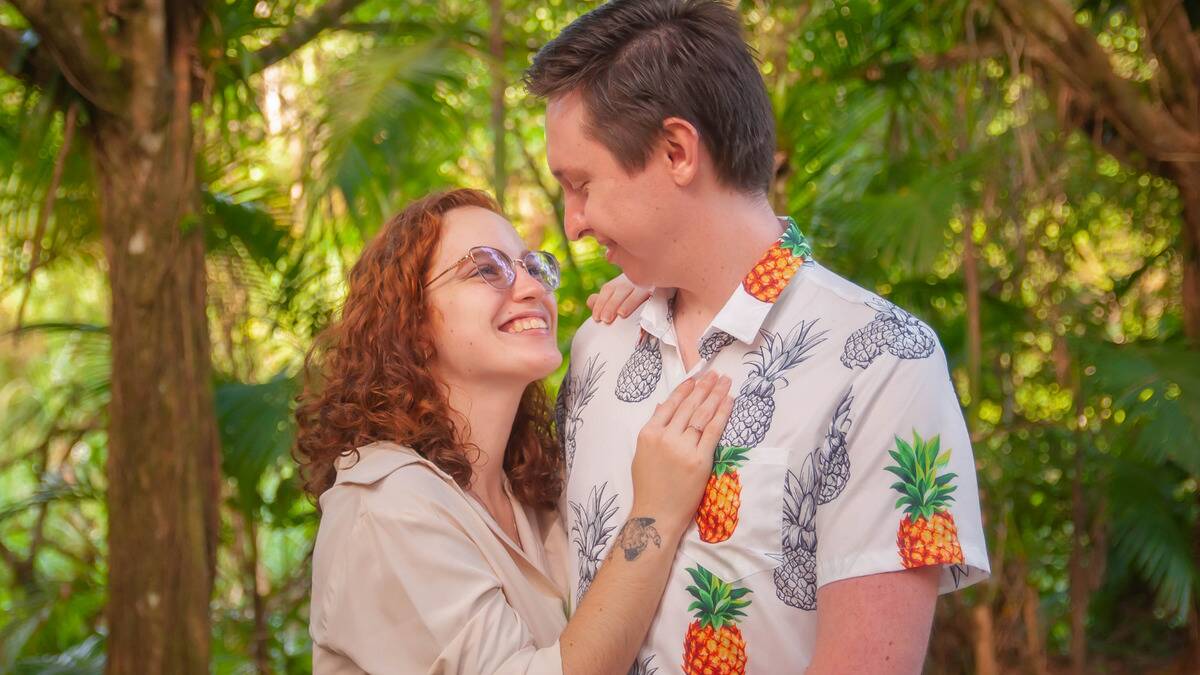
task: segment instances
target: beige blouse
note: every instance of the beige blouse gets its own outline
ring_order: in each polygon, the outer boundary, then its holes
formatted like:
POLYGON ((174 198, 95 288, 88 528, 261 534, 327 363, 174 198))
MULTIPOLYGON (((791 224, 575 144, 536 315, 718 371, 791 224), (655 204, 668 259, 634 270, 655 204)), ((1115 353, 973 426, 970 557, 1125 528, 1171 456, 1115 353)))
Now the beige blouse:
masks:
POLYGON ((335 485, 319 497, 322 514, 314 555, 310 630, 313 640, 313 670, 316 675, 361 673, 555 674, 563 673, 558 638, 566 623, 565 536, 557 512, 538 512, 513 500, 520 543, 511 540, 477 501, 467 495, 449 476, 411 450, 391 443, 378 442, 359 449, 360 459, 346 458, 339 462, 335 485))

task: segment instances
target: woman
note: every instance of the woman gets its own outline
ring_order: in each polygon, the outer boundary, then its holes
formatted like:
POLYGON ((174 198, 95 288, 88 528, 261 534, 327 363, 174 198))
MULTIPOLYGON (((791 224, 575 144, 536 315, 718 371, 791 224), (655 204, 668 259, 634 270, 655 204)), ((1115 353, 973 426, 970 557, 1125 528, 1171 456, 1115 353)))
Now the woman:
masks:
MULTIPOLYGON (((549 254, 527 251, 490 196, 471 190, 455 190, 416 201, 385 226, 354 267, 341 319, 325 332, 309 359, 322 361, 301 398, 297 452, 311 493, 319 497, 322 518, 314 556, 311 621, 315 673, 623 673, 633 661, 660 598, 679 539, 693 515, 711 469, 712 453, 732 407, 727 378, 684 382, 654 414, 638 437, 632 514, 614 539, 613 551, 571 619, 566 621, 565 538, 555 510, 561 488, 562 452, 551 436, 549 405, 540 381, 562 363, 555 336, 558 265, 549 254)), ((624 294, 607 292, 605 305, 621 305, 624 294)))

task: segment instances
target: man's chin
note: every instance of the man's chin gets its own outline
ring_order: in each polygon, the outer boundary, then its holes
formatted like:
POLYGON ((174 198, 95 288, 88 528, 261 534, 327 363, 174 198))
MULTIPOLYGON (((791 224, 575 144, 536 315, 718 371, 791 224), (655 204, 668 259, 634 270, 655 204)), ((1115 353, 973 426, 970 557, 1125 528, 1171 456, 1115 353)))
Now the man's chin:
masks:
POLYGON ((645 288, 650 288, 656 285, 651 274, 646 273, 649 272, 636 265, 628 265, 616 264, 622 273, 635 285, 645 288))

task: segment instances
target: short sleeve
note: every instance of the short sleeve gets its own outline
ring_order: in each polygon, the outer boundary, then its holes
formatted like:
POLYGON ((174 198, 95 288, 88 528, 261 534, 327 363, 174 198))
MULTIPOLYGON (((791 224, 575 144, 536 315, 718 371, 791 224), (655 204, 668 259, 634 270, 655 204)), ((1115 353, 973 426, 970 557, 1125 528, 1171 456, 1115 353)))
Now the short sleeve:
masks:
POLYGON ((968 431, 949 374, 944 353, 940 346, 925 358, 880 358, 854 379, 835 415, 831 436, 843 435, 848 466, 815 466, 813 471, 824 484, 842 477, 845 487, 838 492, 822 485, 816 519, 817 584, 822 585, 842 579, 932 565, 943 567, 939 591, 946 592, 978 582, 990 574, 982 525, 974 459, 968 431))
POLYGON ((402 512, 378 513, 367 511, 359 515, 349 536, 342 538, 336 591, 329 596, 322 646, 344 656, 368 673, 420 673, 560 675, 562 671, 559 643, 540 649, 535 646, 530 630, 507 601, 500 582, 470 538, 449 519, 436 518, 429 514, 402 512))

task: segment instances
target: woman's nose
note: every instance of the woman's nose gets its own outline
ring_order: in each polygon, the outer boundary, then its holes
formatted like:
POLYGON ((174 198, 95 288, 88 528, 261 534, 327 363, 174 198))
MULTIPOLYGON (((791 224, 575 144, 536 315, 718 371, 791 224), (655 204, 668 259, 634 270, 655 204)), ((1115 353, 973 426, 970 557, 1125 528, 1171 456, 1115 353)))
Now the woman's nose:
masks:
POLYGON ((524 265, 520 264, 514 264, 515 277, 512 289, 513 297, 518 300, 535 299, 542 297, 547 291, 544 285, 530 274, 524 265))

